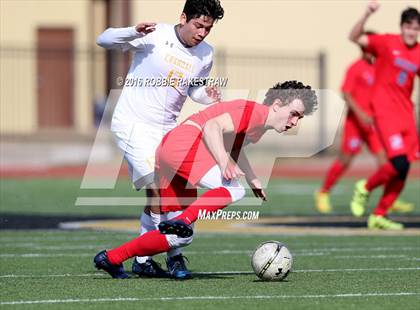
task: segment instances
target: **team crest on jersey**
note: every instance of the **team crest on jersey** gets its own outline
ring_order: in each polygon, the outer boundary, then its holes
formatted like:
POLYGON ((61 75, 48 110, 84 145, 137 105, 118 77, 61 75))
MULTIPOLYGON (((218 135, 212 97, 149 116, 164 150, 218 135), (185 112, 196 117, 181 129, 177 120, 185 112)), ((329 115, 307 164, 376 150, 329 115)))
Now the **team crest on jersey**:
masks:
POLYGON ((404 145, 402 137, 400 134, 396 134, 389 137, 389 139, 390 145, 393 150, 398 150, 404 147, 404 145))

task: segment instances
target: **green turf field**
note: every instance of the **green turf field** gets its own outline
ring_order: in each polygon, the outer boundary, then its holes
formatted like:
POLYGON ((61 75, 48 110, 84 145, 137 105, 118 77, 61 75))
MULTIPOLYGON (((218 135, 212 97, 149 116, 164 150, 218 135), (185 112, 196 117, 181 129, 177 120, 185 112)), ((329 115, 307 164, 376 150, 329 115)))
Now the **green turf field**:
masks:
MULTIPOLYGON (((190 261, 190 268, 197 273, 193 280, 178 282, 167 279, 141 279, 115 280, 93 269, 91 260, 94 254, 101 249, 117 245, 128 237, 134 237, 123 233, 49 231, 32 232, 28 231, 13 232, 8 230, 1 235, 1 308, 21 309, 116 309, 154 309, 158 308, 175 309, 386 309, 417 309, 420 301, 419 237, 327 237, 307 236, 303 237, 271 235, 267 236, 198 234, 192 245, 184 251, 190 261), (294 255, 294 269, 285 282, 260 282, 251 272, 249 253, 258 243, 270 239, 277 239, 286 243, 294 255)), ((162 255, 157 260, 164 261, 162 255)))
MULTIPOLYGON (((80 179, 34 179, 30 180, 6 179, 1 180, 0 192, 1 212, 22 213, 90 215, 99 214, 137 217, 142 207, 132 206, 75 206, 76 197, 138 197, 143 195, 143 191, 137 192, 131 188, 128 180, 123 178, 117 184, 114 190, 80 190, 80 179)), ((315 214, 313 203, 313 193, 320 185, 321 180, 315 179, 272 180, 267 190, 268 202, 262 207, 248 209, 258 209, 264 214, 287 215, 308 215, 315 214)), ((331 195, 336 214, 350 214, 348 204, 352 195, 354 180, 344 178, 336 187, 331 195)), ((420 186, 420 179, 413 178, 408 180, 402 196, 405 200, 415 203, 415 213, 420 213, 420 197, 418 193, 420 186)), ((380 191, 376 190, 370 200, 372 207, 377 200, 380 191)), ((253 195, 248 192, 248 196, 253 195)))
MULTIPOLYGON (((167 279, 143 279, 115 280, 93 268, 92 257, 100 250, 118 245, 136 235, 120 232, 40 230, 0 231, 0 286, 0 307, 8 309, 238 309, 419 309, 420 299, 420 236, 322 236, 222 234, 197 234, 194 243, 183 252, 190 260, 189 266, 195 274, 194 280, 178 282, 167 279), (249 254, 259 242, 272 239, 278 240, 287 244, 294 256, 294 269, 285 282, 261 282, 251 271, 249 254)), ((79 190, 80 180, 15 180, 1 180, 1 213, 81 215, 139 216, 141 207, 74 207, 77 196, 126 196, 135 197, 139 194, 130 188, 126 179, 120 180, 113 191, 79 190)), ((316 215, 313 207, 312 194, 319 184, 318 180, 291 180, 272 181, 268 190, 270 200, 268 204, 258 209, 265 215, 316 215)), ((353 180, 344 180, 337 187, 333 199, 336 214, 349 214, 347 204, 352 192, 353 180)), ((416 204, 415 214, 420 214, 419 179, 410 179, 404 192, 404 198, 416 204)), ((159 256, 158 260, 163 263, 165 257, 159 256)), ((377 193, 372 199, 372 204, 377 198, 377 193)), ((130 261, 125 266, 130 269, 130 261)))

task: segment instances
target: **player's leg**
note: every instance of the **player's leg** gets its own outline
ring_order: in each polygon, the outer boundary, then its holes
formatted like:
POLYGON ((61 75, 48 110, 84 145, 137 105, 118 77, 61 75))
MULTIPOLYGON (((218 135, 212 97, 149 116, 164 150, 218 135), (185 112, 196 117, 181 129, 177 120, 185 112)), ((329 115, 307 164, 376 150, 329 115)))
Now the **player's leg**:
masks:
MULTIPOLYGON (((162 140, 156 150, 156 180, 160 191, 161 211, 172 211, 170 207, 177 208, 181 207, 171 182, 176 174, 181 164, 187 163, 187 165, 181 166, 185 169, 184 173, 188 173, 188 163, 192 163, 194 158, 192 151, 196 150, 201 137, 201 132, 190 126, 179 126, 167 134, 162 140), (186 156, 191 155, 188 161, 186 156)), ((172 249, 188 245, 192 240, 192 238, 181 238, 175 235, 163 235, 157 230, 152 230, 114 249, 98 253, 94 259, 95 266, 99 269, 103 269, 113 277, 127 277, 122 266, 122 262, 134 256, 150 256, 171 250, 172 249)))
POLYGON ((350 165, 353 158, 360 150, 361 146, 361 142, 360 131, 357 125, 354 115, 349 114, 345 121, 342 137, 341 148, 337 158, 328 169, 324 182, 320 190, 315 193, 315 206, 320 213, 329 213, 333 210, 330 201, 330 192, 350 165))
POLYGON ((336 184, 339 180, 343 174, 348 168, 352 161, 354 154, 347 154, 340 152, 337 158, 328 169, 326 177, 322 186, 320 190, 315 193, 315 203, 317 210, 321 213, 331 213, 332 209, 332 206, 330 202, 330 191, 336 184))
POLYGON ((396 170, 398 171, 398 175, 385 184, 384 191, 372 215, 370 215, 368 222, 368 227, 372 229, 392 229, 397 230, 405 228, 402 224, 392 221, 386 217, 389 210, 402 191, 404 187, 410 164, 406 155, 399 155, 391 159, 391 162, 396 170))
POLYGON ((208 188, 208 190, 189 206, 178 216, 172 220, 159 223, 159 230, 165 234, 175 234, 182 237, 190 236, 192 232, 190 225, 196 221, 200 214, 214 213, 232 203, 241 200, 245 195, 245 190, 238 180, 234 179, 229 181, 224 180, 222 173, 219 167, 215 165, 202 177, 198 183, 200 187, 208 188))
MULTIPOLYGON (((150 231, 156 230, 161 220, 162 216, 159 205, 159 192, 153 182, 152 184, 147 185, 145 190, 147 199, 145 207, 140 219, 141 226, 140 229, 140 236, 150 231)), ((132 268, 132 272, 140 276, 153 277, 167 277, 168 273, 163 269, 162 269, 160 264, 153 260, 151 256, 145 256, 141 257, 135 257, 133 261, 132 268)))
MULTIPOLYGON (((125 160, 127 161, 132 182, 136 190, 146 189, 146 204, 140 218, 140 234, 143 234, 151 230, 155 230, 160 220, 159 201, 158 199, 159 195, 158 191, 154 185, 154 171, 155 151, 162 138, 162 131, 146 124, 133 124, 132 126, 128 126, 122 130, 114 132, 119 149, 123 152, 125 160)), ((132 272, 140 276, 147 276, 151 277, 156 276, 165 276, 168 274, 150 257, 136 257, 133 261, 132 272)))
MULTIPOLYGON (((383 166, 388 160, 385 152, 380 141, 379 142, 379 138, 376 134, 371 137, 369 143, 369 147, 372 153, 375 154, 378 166, 379 167, 383 166)), ((396 199, 388 211, 390 213, 408 213, 413 211, 414 207, 414 203, 407 202, 401 199, 396 199)), ((387 189, 384 190, 387 191, 387 189)))
MULTIPOLYGON (((354 216, 359 217, 363 215, 367 206, 370 194, 374 189, 391 181, 398 173, 390 161, 386 160, 367 180, 363 179, 356 182, 350 206, 351 211, 354 216)), ((390 136, 390 132, 395 129, 389 127, 390 122, 384 119, 377 119, 377 128, 369 133, 371 134, 368 144, 371 151, 375 151, 378 153, 382 146, 384 148, 386 153, 387 159, 390 157, 391 151, 389 144, 386 143, 387 137, 390 136)))
POLYGON ((383 137, 385 148, 391 164, 396 172, 396 175, 385 184, 385 188, 376 208, 370 217, 368 223, 368 228, 391 229, 402 229, 404 225, 391 221, 386 217, 389 210, 394 202, 403 190, 410 167, 410 161, 414 158, 414 154, 418 148, 418 140, 414 119, 411 124, 409 121, 406 128, 400 131, 395 130, 383 137))
POLYGON ((391 221, 386 217, 395 200, 398 198, 404 187, 410 167, 410 161, 413 157, 411 156, 417 148, 417 140, 416 133, 407 130, 398 136, 394 135, 392 139, 402 139, 397 143, 395 143, 391 154, 394 155, 390 160, 394 168, 397 172, 397 174, 393 179, 386 183, 383 195, 381 197, 373 213, 370 217, 368 223, 368 228, 391 229, 403 229, 404 227, 402 224, 391 221))
POLYGON ((172 220, 165 221, 159 224, 159 228, 165 224, 171 223, 176 225, 178 223, 189 227, 190 234, 185 234, 186 230, 182 227, 183 231, 176 231, 177 227, 171 226, 172 231, 167 231, 167 234, 161 234, 158 230, 148 232, 114 249, 107 251, 103 251, 97 254, 94 259, 95 266, 99 269, 103 269, 113 277, 118 278, 124 278, 126 275, 122 266, 122 262, 134 256, 150 256, 168 251, 173 248, 185 246, 191 243, 192 239, 192 227, 189 225, 196 221, 200 212, 214 212, 225 207, 229 204, 243 198, 245 194, 245 190, 236 179, 227 183, 223 182, 222 173, 216 165, 199 183, 203 186, 212 188, 204 194, 187 208, 183 213, 172 220))
MULTIPOLYGON (((197 198, 197 192, 196 188, 192 186, 183 178, 177 175, 169 176, 170 181, 166 178, 169 177, 163 173, 158 174, 161 200, 161 209, 166 211, 162 217, 162 221, 172 219, 182 213, 182 208, 186 208, 190 204, 197 198)), ((192 278, 192 274, 187 267, 180 247, 175 247, 167 252, 167 257, 166 261, 169 274, 172 278, 179 280, 183 280, 192 278)), ((190 236, 190 241, 192 241, 192 236, 190 236)))
MULTIPOLYGON (((173 234, 164 235, 157 230, 151 230, 132 240, 123 244, 116 248, 98 253, 94 259, 95 266, 99 269, 102 269, 109 273, 113 278, 124 278, 128 277, 125 273, 122 264, 125 260, 135 256, 152 256, 163 252, 167 252, 173 249, 185 246, 192 242, 192 236, 183 238, 173 234)), ((173 182, 168 181, 167 178, 161 176, 158 178, 160 190, 160 195, 167 207, 171 204, 174 208, 180 201, 176 199, 166 199, 178 191, 172 187, 173 182)), ((169 213, 162 214, 162 219, 167 219, 166 217, 172 215, 169 213)))
POLYGON ((392 221, 386 217, 389 209, 397 198, 401 192, 406 182, 398 177, 396 177, 389 182, 385 185, 384 192, 378 204, 374 210, 373 214, 370 215, 368 221, 368 227, 371 229, 390 229, 397 230, 405 228, 401 223, 399 223, 392 221))
MULTIPOLYGON (((166 262, 169 274, 173 278, 177 280, 182 280, 191 279, 193 276, 191 271, 187 268, 186 264, 186 260, 189 262, 187 258, 183 256, 181 247, 175 247, 170 249, 167 253, 167 257, 166 262)), ((175 218, 183 212, 181 211, 174 211, 172 212, 167 212, 165 218, 169 220, 175 218)), ((192 242, 193 236, 190 237, 190 242, 192 242)), ((191 229, 194 229, 193 224, 191 229)))

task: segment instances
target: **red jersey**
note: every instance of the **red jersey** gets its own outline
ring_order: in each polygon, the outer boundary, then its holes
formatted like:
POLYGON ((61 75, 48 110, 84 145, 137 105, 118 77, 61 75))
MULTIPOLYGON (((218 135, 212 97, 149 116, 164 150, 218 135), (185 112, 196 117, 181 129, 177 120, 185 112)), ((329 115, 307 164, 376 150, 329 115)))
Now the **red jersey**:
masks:
POLYGON ((203 127, 207 121, 225 113, 229 114, 232 120, 234 127, 234 135, 241 134, 246 134, 245 138, 246 142, 256 143, 265 132, 264 127, 268 114, 269 109, 268 106, 251 101, 243 100, 240 99, 227 102, 221 102, 213 105, 189 117, 188 119, 203 127))
POLYGON ((370 104, 371 93, 374 82, 374 66, 363 59, 359 59, 350 65, 346 72, 346 74, 343 82, 341 88, 342 91, 351 95, 357 105, 370 115, 372 114, 372 110, 370 104))
POLYGON ((396 115, 407 114, 407 112, 411 115, 413 112, 413 104, 410 97, 412 93, 415 75, 420 75, 420 46, 417 42, 416 46, 409 47, 404 43, 400 35, 387 34, 381 35, 369 35, 367 50, 373 53, 376 57, 375 67, 376 79, 373 89, 372 98, 373 109, 377 115, 395 118, 396 115))
MULTIPOLYGON (((162 141, 156 152, 156 167, 159 175, 165 177, 168 181, 174 178, 169 174, 174 173, 186 180, 194 186, 211 168, 217 164, 214 158, 208 149, 200 130, 194 126, 181 124, 168 132, 162 141)), ((255 102, 243 100, 233 100, 235 101, 217 103, 187 118, 203 127, 207 121, 228 112, 232 119, 234 127, 234 133, 227 133, 223 135, 226 151, 231 152, 232 157, 238 154, 242 146, 248 143, 255 143, 261 138, 265 131, 264 127, 269 111, 269 107, 255 102)))

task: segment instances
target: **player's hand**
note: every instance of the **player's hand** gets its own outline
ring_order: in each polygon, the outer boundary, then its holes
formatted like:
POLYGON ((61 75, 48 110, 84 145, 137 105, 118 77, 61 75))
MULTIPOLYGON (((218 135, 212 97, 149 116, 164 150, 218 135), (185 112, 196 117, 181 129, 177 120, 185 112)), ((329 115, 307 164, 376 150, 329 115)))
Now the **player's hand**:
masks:
POLYGON ((221 167, 222 169, 222 174, 224 179, 229 180, 235 179, 239 179, 240 177, 245 175, 243 171, 242 171, 236 163, 229 159, 224 166, 225 167, 221 167))
POLYGON ((205 88, 207 96, 214 100, 212 101, 214 102, 219 102, 221 99, 221 92, 219 88, 215 86, 206 86, 206 88, 205 88))
POLYGON ((367 8, 366 13, 369 15, 373 14, 376 10, 377 11, 380 6, 380 4, 375 0, 371 0, 368 4, 367 8))
POLYGON ((357 116, 360 122, 364 125, 368 127, 370 127, 374 125, 374 121, 373 118, 364 112, 362 111, 360 111, 357 116))
POLYGON ((139 23, 135 28, 136 31, 145 35, 151 32, 155 31, 155 29, 156 23, 152 22, 142 22, 144 23, 139 23))
POLYGON ((255 177, 255 179, 247 181, 253 192, 255 197, 262 199, 263 201, 267 201, 267 196, 262 187, 261 182, 257 179, 255 177))

